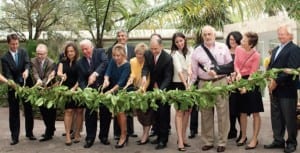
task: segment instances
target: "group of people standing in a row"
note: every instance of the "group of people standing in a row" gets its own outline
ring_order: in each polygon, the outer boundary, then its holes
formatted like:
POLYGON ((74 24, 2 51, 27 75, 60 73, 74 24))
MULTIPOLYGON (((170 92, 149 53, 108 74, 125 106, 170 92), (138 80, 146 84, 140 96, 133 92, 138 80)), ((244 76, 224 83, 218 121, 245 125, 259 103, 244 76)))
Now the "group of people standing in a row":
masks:
MULTIPOLYGON (((87 87, 98 88, 101 84, 104 93, 116 93, 120 88, 141 92, 150 91, 155 88, 169 90, 177 89, 186 90, 198 80, 198 88, 202 87, 205 82, 212 82, 213 86, 224 85, 243 79, 251 79, 251 75, 259 69, 260 61, 260 54, 255 48, 258 42, 258 34, 251 32, 247 32, 243 35, 238 32, 231 32, 228 36, 225 44, 216 41, 216 30, 210 26, 204 26, 201 30, 201 35, 203 39, 203 43, 194 49, 188 47, 185 35, 179 32, 174 34, 172 38, 171 52, 169 53, 163 48, 161 35, 157 34, 151 35, 149 47, 144 43, 139 43, 134 47, 127 44, 128 37, 126 32, 122 30, 117 32, 117 43, 106 51, 100 48, 94 48, 90 40, 82 40, 79 44, 83 56, 79 59, 79 50, 74 42, 66 42, 58 67, 47 55, 47 45, 39 44, 36 49, 36 57, 30 60, 26 51, 18 47, 19 43, 17 35, 12 34, 7 37, 9 51, 1 58, 4 77, 0 76, 1 81, 7 82, 6 78, 12 80, 21 85, 38 85, 44 87, 53 85, 52 79, 57 75, 62 79, 64 85, 68 86, 73 91, 79 88, 83 89, 87 87), (215 70, 216 62, 219 66, 232 63, 234 67, 234 73, 222 73, 215 70)), ((229 101, 219 96, 215 105, 218 123, 217 152, 224 152, 228 138, 237 138, 237 131, 235 127, 236 119, 240 124, 240 133, 236 146, 246 145, 245 150, 254 149, 257 145, 261 121, 259 113, 264 111, 260 89, 257 87, 250 92, 241 87, 229 95, 229 101), (249 115, 253 115, 253 135, 248 145, 246 136, 247 119, 249 115)), ((265 148, 284 148, 284 152, 294 152, 297 146, 296 109, 297 99, 296 84, 291 75, 281 72, 276 79, 270 79, 269 90, 271 97, 271 118, 274 135, 274 141, 269 145, 265 145, 265 148), (288 132, 288 141, 284 140, 285 127, 288 132)), ((84 148, 90 148, 96 139, 98 113, 87 108, 83 117, 84 106, 80 106, 74 101, 66 102, 64 119, 66 136, 66 145, 80 142, 80 132, 82 128, 83 120, 85 118, 86 135, 84 148), (71 139, 71 130, 74 130, 74 140, 71 139), (76 128, 71 128, 73 123, 76 128)), ((150 109, 145 112, 136 110, 138 121, 143 125, 143 133, 137 144, 142 145, 149 143, 149 134, 151 125, 158 137, 150 143, 156 144, 156 149, 162 149, 166 147, 168 140, 170 125, 170 106, 157 101, 159 108, 155 111, 150 109)), ((292 41, 293 37, 289 26, 278 27, 278 37, 281 45, 274 49, 269 68, 299 68, 299 61, 300 50, 292 41)), ((135 137, 133 126, 133 119, 124 112, 114 114, 114 136, 118 141, 114 148, 123 148, 127 142, 129 136, 135 137)), ((203 141, 202 151, 211 150, 214 146, 214 108, 201 108, 201 137, 203 141)), ((11 145, 19 143, 20 120, 18 99, 14 96, 15 92, 13 88, 9 88, 8 94, 10 127, 12 140, 11 145)), ((177 139, 178 151, 186 151, 186 147, 190 147, 187 141, 186 132, 192 107, 186 111, 176 110, 175 119, 175 125, 177 133, 177 139)), ((56 108, 47 108, 41 105, 40 109, 46 128, 40 141, 46 141, 52 139, 55 130, 56 108)), ((108 136, 112 115, 106 106, 100 105, 99 109, 100 125, 99 139, 102 144, 106 145, 110 144, 108 136)), ((31 104, 24 102, 26 136, 31 140, 37 140, 33 134, 33 117, 31 104)))

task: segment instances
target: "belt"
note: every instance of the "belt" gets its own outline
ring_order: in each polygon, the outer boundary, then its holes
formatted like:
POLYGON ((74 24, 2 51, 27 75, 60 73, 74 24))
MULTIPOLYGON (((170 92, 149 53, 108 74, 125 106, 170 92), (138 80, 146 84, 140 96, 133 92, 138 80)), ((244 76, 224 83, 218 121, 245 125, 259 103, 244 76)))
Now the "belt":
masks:
POLYGON ((200 78, 200 80, 205 81, 212 81, 213 82, 218 81, 226 77, 227 76, 221 76, 219 77, 210 79, 206 79, 200 78))

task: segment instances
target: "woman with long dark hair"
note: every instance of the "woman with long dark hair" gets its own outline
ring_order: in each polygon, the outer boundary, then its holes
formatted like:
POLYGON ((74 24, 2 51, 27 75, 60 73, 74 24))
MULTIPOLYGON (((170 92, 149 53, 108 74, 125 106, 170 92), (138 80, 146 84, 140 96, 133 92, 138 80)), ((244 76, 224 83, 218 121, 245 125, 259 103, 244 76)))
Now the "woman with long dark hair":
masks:
MULTIPOLYGON (((180 32, 178 32, 173 35, 172 40, 171 51, 171 55, 173 59, 174 71, 173 80, 171 84, 171 89, 185 90, 189 88, 189 81, 191 73, 191 51, 187 46, 187 42, 186 38, 184 34, 180 32)), ((185 111, 177 109, 176 110, 175 119, 175 123, 177 132, 178 144, 178 150, 181 151, 186 151, 185 147, 189 147, 191 146, 187 143, 186 136, 186 131, 188 124, 191 109, 185 110, 185 111)))
MULTIPOLYGON (((64 81, 62 85, 68 86, 71 91, 75 91, 77 89, 78 85, 77 81, 78 79, 78 73, 76 67, 76 63, 79 56, 79 52, 77 47, 73 42, 69 42, 65 47, 64 51, 64 55, 65 55, 61 62, 59 63, 58 68, 57 75, 62 78, 63 82, 64 81)), ((72 144, 70 130, 71 130, 74 113, 76 114, 76 118, 75 123, 76 127, 75 134, 75 138, 73 142, 76 143, 80 142, 80 132, 83 122, 83 107, 85 106, 79 106, 75 101, 71 100, 65 104, 65 110, 64 121, 66 133, 66 140, 65 144, 69 146, 70 145, 72 144)))

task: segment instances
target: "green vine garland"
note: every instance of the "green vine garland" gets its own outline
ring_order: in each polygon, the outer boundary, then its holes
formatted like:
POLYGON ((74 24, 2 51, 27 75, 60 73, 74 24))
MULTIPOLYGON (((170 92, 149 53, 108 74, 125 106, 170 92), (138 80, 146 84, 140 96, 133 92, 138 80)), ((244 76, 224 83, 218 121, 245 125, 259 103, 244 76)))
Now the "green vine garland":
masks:
MULTIPOLYGON (((226 97, 229 92, 233 92, 238 88, 244 87, 249 90, 256 86, 260 86, 263 89, 267 84, 266 78, 276 78, 278 73, 282 73, 283 69, 272 69, 264 73, 262 72, 258 72, 252 75, 251 80, 240 79, 240 81, 227 85, 217 86, 213 86, 211 82, 206 82, 201 89, 197 89, 194 87, 186 91, 178 90, 173 90, 165 91, 156 89, 153 91, 144 93, 136 92, 126 92, 125 90, 121 90, 116 94, 107 94, 101 93, 96 89, 88 88, 82 89, 84 90, 79 89, 76 91, 71 91, 65 86, 55 86, 47 88, 35 87, 30 88, 18 86, 16 88, 16 95, 25 99, 33 105, 38 106, 46 106, 49 108, 53 107, 64 108, 65 104, 71 100, 73 100, 80 105, 84 105, 88 108, 95 110, 98 110, 100 104, 104 105, 113 113, 124 112, 133 109, 138 109, 145 111, 150 107, 155 110, 159 107, 158 106, 155 101, 160 100, 163 104, 167 103, 174 106, 177 109, 186 110, 194 105, 196 105, 202 108, 214 106, 216 97, 219 95, 226 97)), ((292 69, 289 73, 295 77, 299 75, 300 69, 292 69)))

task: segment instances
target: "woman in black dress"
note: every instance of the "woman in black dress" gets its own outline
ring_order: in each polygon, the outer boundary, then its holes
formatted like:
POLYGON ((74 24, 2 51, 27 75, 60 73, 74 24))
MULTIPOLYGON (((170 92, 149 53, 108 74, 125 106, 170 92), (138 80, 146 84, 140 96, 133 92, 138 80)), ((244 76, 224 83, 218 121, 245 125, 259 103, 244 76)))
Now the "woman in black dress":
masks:
MULTIPOLYGON (((76 68, 76 62, 78 58, 79 54, 78 50, 75 44, 71 42, 66 45, 64 52, 65 56, 59 64, 58 69, 57 75, 62 78, 63 82, 64 80, 63 85, 68 86, 71 91, 75 91, 77 89, 78 85, 77 81, 78 77, 78 74, 76 68)), ((74 100, 67 102, 65 105, 65 110, 64 121, 66 133, 66 140, 65 144, 67 145, 71 145, 72 144, 70 132, 72 124, 73 119, 73 115, 75 112, 76 116, 76 126, 74 143, 78 143, 80 140, 80 130, 82 126, 83 122, 83 106, 78 106, 74 100)))

